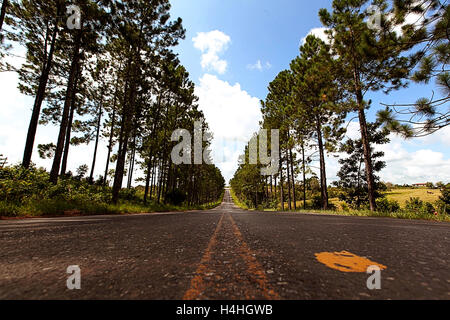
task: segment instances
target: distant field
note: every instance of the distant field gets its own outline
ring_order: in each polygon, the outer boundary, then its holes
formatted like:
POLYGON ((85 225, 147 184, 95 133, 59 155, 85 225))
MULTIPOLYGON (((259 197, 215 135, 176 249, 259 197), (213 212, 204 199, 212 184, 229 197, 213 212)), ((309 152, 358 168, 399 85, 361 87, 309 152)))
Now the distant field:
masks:
MULTIPOLYGON (((386 198, 389 200, 393 200, 398 201, 401 207, 404 208, 407 201, 411 198, 418 198, 423 201, 433 203, 438 200, 441 195, 441 191, 439 189, 417 188, 418 189, 408 188, 401 189, 395 189, 389 192, 385 192, 386 198)), ((342 210, 342 204, 345 203, 336 198, 330 198, 329 201, 336 206, 338 210, 342 210)), ((299 200, 297 203, 297 209, 303 209, 303 201, 299 200)), ((285 208, 287 211, 288 207, 287 199, 285 199, 285 208)), ((307 205, 311 205, 311 200, 307 199, 307 205)))
MULTIPOLYGON (((425 202, 433 203, 438 200, 441 195, 440 189, 426 189, 428 188, 420 189, 405 188, 403 189, 395 189, 389 192, 385 192, 387 200, 393 200, 398 201, 401 207, 405 207, 406 202, 411 198, 415 197, 425 202)), ((336 205, 339 210, 343 210, 341 205, 344 203, 337 198, 331 198, 329 203, 336 205)), ((303 208, 303 202, 297 202, 297 208, 303 208)), ((308 205, 310 202, 308 199, 308 205)), ((286 209, 288 208, 286 203, 286 209)))
POLYGON ((433 203, 438 200, 441 195, 440 190, 436 189, 425 189, 427 188, 411 189, 406 188, 404 189, 395 189, 389 192, 386 192, 387 199, 392 200, 397 200, 402 207, 405 205, 406 201, 413 197, 419 198, 425 202, 429 202, 433 203))

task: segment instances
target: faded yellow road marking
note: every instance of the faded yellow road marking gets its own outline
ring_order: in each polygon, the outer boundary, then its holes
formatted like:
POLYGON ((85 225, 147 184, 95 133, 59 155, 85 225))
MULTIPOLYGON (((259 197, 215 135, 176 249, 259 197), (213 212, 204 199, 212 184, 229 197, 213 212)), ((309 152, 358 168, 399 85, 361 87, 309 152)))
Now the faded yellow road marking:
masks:
POLYGON ((191 285, 189 290, 184 294, 183 300, 195 300, 199 298, 201 294, 204 290, 206 286, 203 280, 204 276, 208 271, 207 263, 211 261, 212 251, 217 241, 217 236, 222 225, 224 217, 224 214, 222 214, 214 233, 210 240, 210 241, 199 266, 197 269, 195 277, 191 281, 191 285))
MULTIPOLYGON (((262 267, 256 259, 254 254, 250 249, 244 239, 239 229, 230 214, 226 214, 230 224, 231 224, 232 234, 238 242, 238 251, 237 253, 245 263, 246 268, 246 272, 254 285, 250 285, 253 289, 257 289, 261 296, 269 300, 280 299, 279 295, 274 290, 270 288, 266 275, 262 267)), ((217 240, 219 232, 227 227, 223 227, 225 217, 224 213, 220 219, 215 231, 212 236, 204 255, 197 269, 196 274, 191 281, 190 288, 184 295, 183 300, 195 300, 200 299, 207 288, 209 281, 204 279, 213 274, 215 270, 211 270, 209 266, 213 259, 217 245, 217 240)), ((252 299, 251 288, 246 288, 245 299, 252 299)), ((217 287, 213 289, 217 291, 217 292, 226 291, 227 288, 217 287)), ((217 279, 221 278, 220 274, 215 274, 217 279)), ((238 280, 241 276, 237 274, 235 276, 238 280)))
POLYGON ((338 270, 342 272, 367 272, 368 267, 375 265, 379 267, 382 270, 386 269, 387 267, 379 263, 370 260, 364 257, 361 257, 349 252, 345 251, 339 252, 328 252, 316 253, 315 255, 318 261, 333 269, 338 270))
POLYGON ((244 261, 246 262, 249 274, 253 276, 265 298, 269 300, 279 300, 280 298, 278 294, 272 289, 270 287, 264 270, 257 260, 245 241, 244 240, 242 235, 234 220, 230 214, 227 214, 231 222, 235 236, 239 239, 240 243, 240 254, 244 261))

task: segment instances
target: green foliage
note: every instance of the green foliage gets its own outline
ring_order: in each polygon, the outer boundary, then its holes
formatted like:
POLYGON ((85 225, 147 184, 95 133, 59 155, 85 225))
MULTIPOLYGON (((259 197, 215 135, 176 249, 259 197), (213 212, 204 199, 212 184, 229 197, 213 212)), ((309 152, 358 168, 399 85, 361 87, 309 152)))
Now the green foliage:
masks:
POLYGON ((432 203, 422 201, 418 198, 409 198, 411 199, 407 201, 405 206, 406 210, 408 210, 417 213, 415 214, 420 214, 429 215, 433 214, 437 211, 436 210, 432 203))
POLYGON ((79 179, 83 179, 86 175, 89 169, 89 168, 86 164, 82 164, 84 165, 80 165, 76 170, 78 180, 79 179))
POLYGON ((139 202, 140 200, 140 199, 137 194, 137 190, 133 188, 127 189, 129 188, 125 188, 120 191, 120 199, 125 200, 123 201, 139 202))
POLYGON ((25 169, 20 166, 15 166, 11 167, 5 167, 0 169, 0 200, 17 205, 29 201, 36 199, 41 199, 46 197, 50 185, 48 179, 49 178, 48 174, 45 170, 32 168, 30 169, 25 169))
POLYGON ((442 187, 442 194, 437 204, 438 207, 440 212, 450 215, 450 184, 446 184, 448 185, 442 187))
POLYGON ((71 213, 80 214, 106 214, 135 213, 161 211, 174 211, 192 208, 201 210, 213 207, 221 203, 215 200, 206 206, 198 205, 181 207, 182 201, 171 201, 170 205, 157 204, 152 202, 147 205, 143 205, 142 193, 139 188, 122 189, 120 195, 120 203, 116 205, 111 205, 111 187, 105 187, 101 184, 91 184, 85 179, 67 177, 60 179, 56 185, 49 182, 49 173, 42 169, 33 167, 26 169, 18 165, 0 169, 0 216, 26 216, 59 215, 71 213))
MULTIPOLYGON (((341 192, 339 195, 339 199, 347 203, 353 209, 357 209, 368 206, 369 202, 369 198, 366 173, 364 159, 364 151, 361 139, 357 140, 349 139, 340 146, 341 152, 347 153, 348 157, 344 159, 340 159, 341 168, 337 175, 341 179, 333 184, 340 188, 341 192)), ((380 129, 381 123, 368 123, 368 132, 370 144, 372 145, 372 163, 374 173, 380 172, 385 166, 385 162, 380 160, 384 156, 384 152, 375 152, 373 146, 385 144, 390 141, 388 138, 389 132, 385 129, 380 129)), ((376 199, 382 197, 381 191, 386 191, 386 185, 379 181, 379 177, 374 175, 376 186, 374 195, 376 199)))
POLYGON ((185 202, 186 200, 186 194, 180 190, 176 189, 167 194, 165 199, 167 203, 178 206, 185 202))
POLYGON ((391 201, 385 198, 380 198, 382 199, 377 199, 377 211, 381 212, 390 213, 394 213, 400 211, 400 205, 398 201, 393 200, 391 201))
POLYGON ((418 98, 415 103, 397 104, 386 108, 378 113, 379 119, 384 122, 389 130, 401 134, 407 138, 424 136, 434 133, 450 124, 450 114, 446 108, 450 100, 450 73, 448 68, 450 53, 450 40, 448 30, 450 19, 450 7, 448 3, 436 0, 431 0, 425 5, 417 5, 412 1, 394 1, 394 8, 396 16, 401 22, 405 22, 404 17, 409 14, 422 15, 425 19, 419 19, 411 24, 407 23, 402 27, 406 42, 417 48, 416 52, 411 58, 412 65, 419 64, 413 71, 411 78, 414 82, 428 84, 433 80, 439 90, 430 92, 430 97, 418 98), (437 97, 437 91, 441 92, 441 96, 437 97))

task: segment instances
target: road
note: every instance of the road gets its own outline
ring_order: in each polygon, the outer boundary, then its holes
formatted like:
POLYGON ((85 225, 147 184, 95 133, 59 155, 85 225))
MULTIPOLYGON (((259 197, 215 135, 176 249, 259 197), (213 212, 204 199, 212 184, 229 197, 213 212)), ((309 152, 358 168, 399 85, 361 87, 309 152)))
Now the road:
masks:
POLYGON ((421 221, 409 221, 381 218, 367 218, 288 213, 246 212, 235 207, 226 192, 224 203, 212 211, 136 215, 57 218, 0 221, 0 299, 227 299, 450 299, 450 224, 421 221), (68 266, 78 265, 81 271, 81 290, 68 290, 66 284, 68 266), (380 290, 367 289, 367 280, 372 275, 365 272, 368 264, 380 267, 380 290))

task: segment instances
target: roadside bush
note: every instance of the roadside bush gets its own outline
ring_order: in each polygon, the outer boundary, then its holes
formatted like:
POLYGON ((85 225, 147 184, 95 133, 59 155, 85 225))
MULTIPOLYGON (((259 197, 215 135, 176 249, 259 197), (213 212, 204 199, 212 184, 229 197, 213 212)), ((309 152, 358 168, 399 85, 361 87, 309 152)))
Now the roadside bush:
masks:
POLYGON ((135 202, 140 202, 141 200, 137 194, 137 190, 132 188, 133 189, 122 189, 119 194, 119 197, 121 200, 135 202))
POLYGON ((39 199, 45 198, 47 196, 46 192, 50 186, 48 173, 43 169, 29 168, 31 169, 25 169, 20 166, 14 166, 12 167, 7 167, 0 169, 0 199, 9 203, 20 204, 28 201, 34 198, 39 199))
POLYGON ((168 203, 172 205, 179 206, 183 204, 186 200, 186 196, 184 193, 177 189, 173 190, 175 191, 172 191, 166 195, 166 198, 165 198, 167 202, 168 203))
MULTIPOLYGON (((321 195, 317 195, 313 197, 311 207, 312 205, 312 209, 317 210, 321 210, 323 205, 322 206, 322 202, 321 195)), ((335 205, 332 203, 328 203, 328 210, 332 211, 336 211, 337 209, 336 205, 335 205)))
POLYGON ((322 208, 322 200, 320 195, 315 195, 312 199, 311 205, 312 209, 317 210, 323 209, 322 208))
POLYGON ((439 207, 441 212, 443 213, 450 214, 450 184, 445 185, 447 186, 442 187, 441 191, 442 193, 441 197, 439 199, 439 207))
POLYGON ((398 212, 400 209, 400 205, 398 201, 393 200, 391 201, 385 198, 376 199, 377 211, 387 213, 391 213, 398 212))
POLYGON ((405 207, 407 210, 416 211, 416 212, 421 210, 420 209, 423 207, 423 201, 418 198, 410 198, 410 199, 406 201, 405 207))
POLYGON ((342 203, 341 204, 342 211, 347 212, 351 211, 350 210, 350 209, 347 203, 344 202, 342 203))
POLYGON ((411 198, 407 201, 406 202, 406 207, 405 205, 406 210, 412 211, 413 212, 417 214, 423 214, 427 215, 428 214, 433 214, 436 210, 432 203, 426 202, 424 203, 423 201, 418 198, 411 198))

